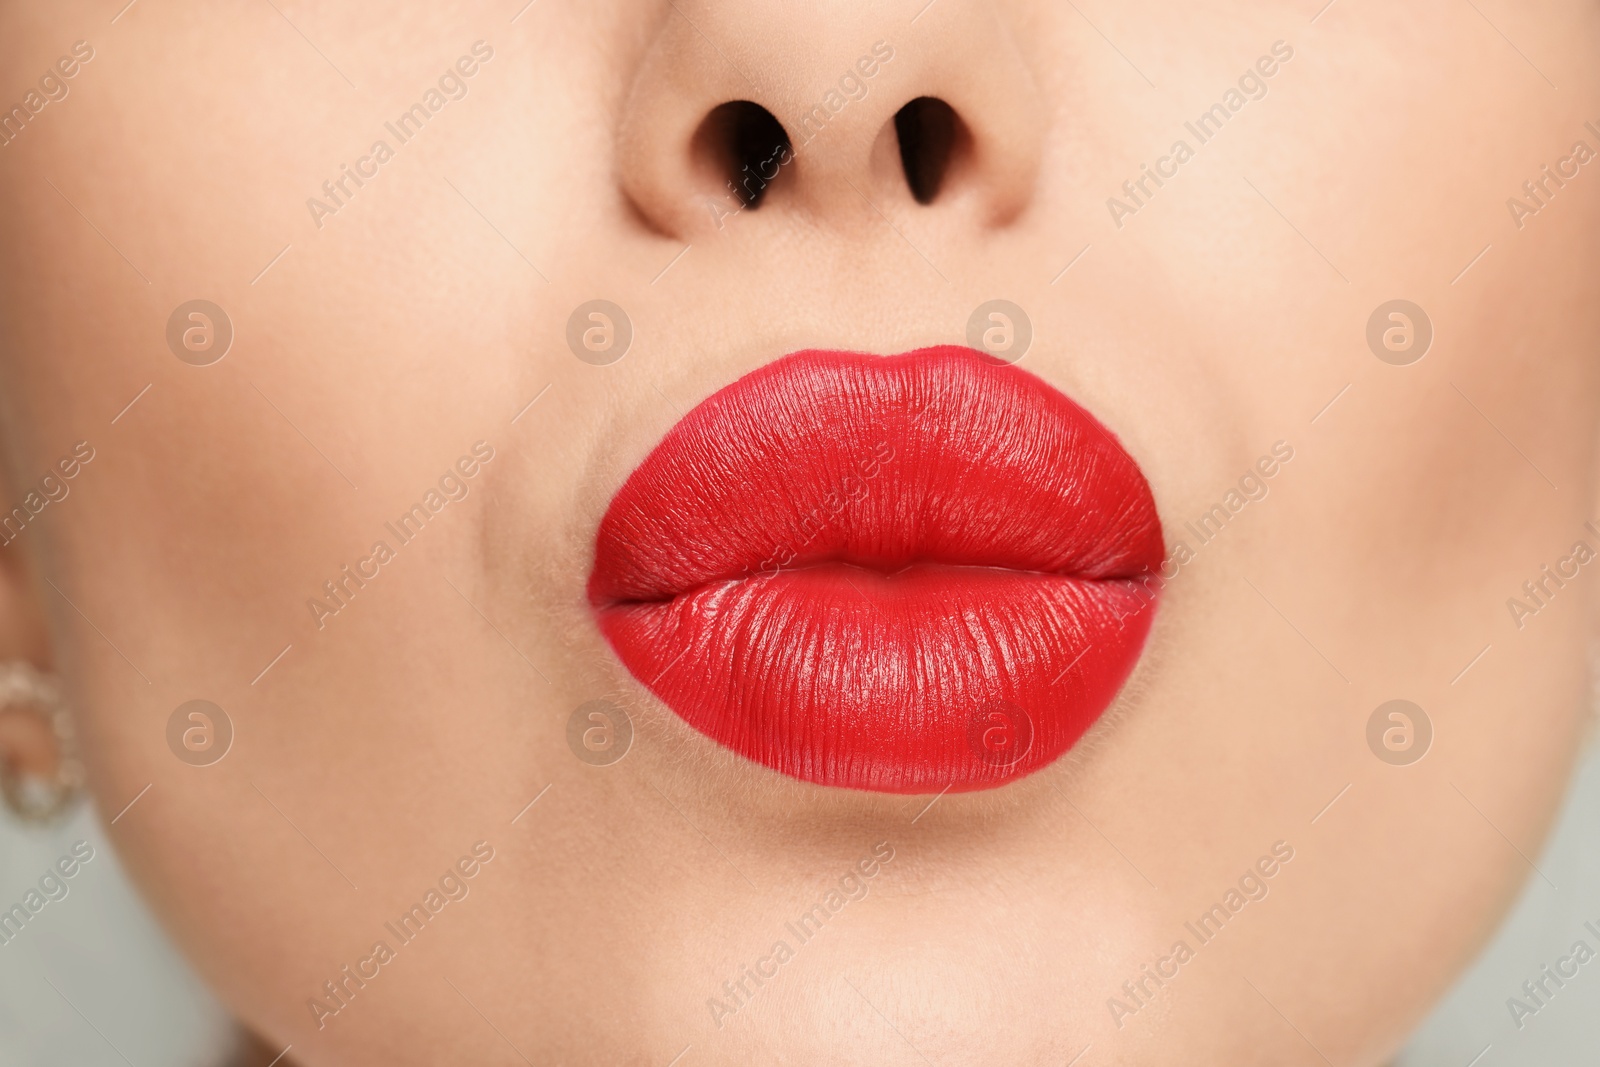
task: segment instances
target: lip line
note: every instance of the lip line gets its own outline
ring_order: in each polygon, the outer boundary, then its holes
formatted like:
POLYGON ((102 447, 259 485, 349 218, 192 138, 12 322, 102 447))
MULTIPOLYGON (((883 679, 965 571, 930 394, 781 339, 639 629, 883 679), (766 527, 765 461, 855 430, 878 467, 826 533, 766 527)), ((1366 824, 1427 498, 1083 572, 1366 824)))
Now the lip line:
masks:
MULTIPOLYGON (((944 448, 943 433, 927 434, 926 415, 942 413, 957 430, 983 416, 961 402, 964 394, 973 392, 972 383, 939 378, 930 374, 917 375, 917 364, 946 359, 951 352, 959 352, 981 366, 978 373, 1003 377, 1019 368, 987 353, 956 345, 936 345, 903 352, 883 353, 846 349, 806 348, 792 351, 757 367, 740 378, 717 389, 680 417, 611 495, 612 503, 622 496, 640 474, 679 434, 697 440, 697 446, 706 452, 708 464, 722 469, 710 470, 701 465, 694 473, 710 483, 704 487, 715 497, 719 478, 751 461, 749 444, 732 455, 726 454, 725 444, 705 439, 706 423, 749 403, 750 383, 758 379, 784 381, 790 369, 819 359, 847 361, 854 366, 847 368, 864 376, 911 379, 895 386, 899 398, 906 406, 889 414, 890 423, 875 423, 869 415, 864 423, 861 408, 871 406, 835 380, 827 382, 819 392, 825 408, 830 401, 853 409, 854 420, 805 427, 794 434, 793 441, 806 445, 831 434, 858 437, 862 455, 866 455, 868 440, 877 440, 880 447, 900 433, 913 435, 907 439, 936 458, 944 448), (721 405, 719 415, 705 414, 721 405)), ((1044 466, 1064 461, 1075 468, 1073 478, 1095 477, 1094 470, 1102 467, 1108 453, 1118 461, 1125 460, 1137 470, 1137 464, 1115 435, 1095 413, 1056 386, 1024 371, 1022 377, 1034 385, 1011 390, 1008 400, 1026 410, 1052 407, 1060 399, 1072 412, 1050 411, 1049 420, 1059 430, 1065 428, 1065 436, 1086 436, 1105 447, 1087 448, 1082 441, 1067 444, 1057 441, 1056 455, 1045 457, 1034 455, 1028 460, 1044 466), (1098 453, 1098 461, 1090 469, 1082 466, 1062 452, 1098 453)), ((1133 577, 1158 570, 1163 561, 1160 546, 1165 526, 1152 514, 1150 524, 1158 533, 1155 552, 1142 559, 1094 560, 1082 559, 1062 561, 1066 566, 1078 565, 1098 577, 1133 577)), ((1007 538, 1003 531, 994 528, 981 533, 968 529, 968 534, 985 543, 983 551, 955 559, 927 558, 921 562, 982 565, 981 555, 996 554, 1007 538)), ((1105 528, 1089 532, 1081 548, 1106 547, 1111 541, 1138 540, 1144 535, 1140 530, 1129 531, 1126 524, 1121 529, 1105 528)), ((720 574, 684 575, 679 577, 697 579, 696 585, 747 577, 763 572, 753 562, 759 553, 749 552, 750 563, 739 571, 724 566, 720 574)), ((1080 500, 1057 500, 1054 519, 1069 522, 1082 517, 1084 506, 1080 500)), ((614 602, 632 602, 633 598, 614 592, 597 596, 591 582, 591 606, 614 602)), ((1014 462, 997 465, 995 473, 1011 482, 1019 472, 1014 462)), ((666 591, 671 582, 668 574, 659 572, 654 576, 665 579, 652 590, 668 600, 672 594, 666 591)), ((844 472, 844 482, 857 477, 869 483, 879 478, 872 472, 863 477, 852 472, 844 472)), ((661 529, 634 532, 646 541, 662 536, 661 529)), ((807 557, 806 562, 846 561, 831 555, 807 557)), ((984 457, 972 456, 974 468, 987 466, 990 457, 986 450, 984 457)), ((1074 571, 1051 571, 1049 562, 1042 561, 1041 572, 1073 576, 1074 571)), ((829 474, 827 487, 840 488, 839 470, 829 474)), ((1064 531, 1053 543, 1073 542, 1080 538, 1064 531)), ((706 501, 695 499, 680 503, 692 512, 706 501)), ((604 527, 614 509, 609 506, 601 519, 601 536, 604 540, 604 527)), ((1012 559, 1019 569, 1027 569, 1028 559, 1012 559)), ((792 521, 808 518, 802 509, 790 516, 792 521)), ((794 543, 778 541, 777 548, 794 550, 794 543)), ((879 458, 884 464, 899 463, 894 455, 879 458)), ((755 500, 755 506, 778 504, 778 500, 755 500)), ((1039 555, 1044 546, 1036 543, 1028 554, 1039 555)), ((755 434, 757 445, 774 435, 755 434)), ((734 532, 735 539, 746 537, 748 529, 734 532)), ((681 558, 666 568, 667 573, 681 565, 681 558)), ((630 556, 637 573, 640 556, 630 556)), ((804 509, 805 502, 782 500, 804 509)), ((889 481, 901 480, 898 475, 890 475, 889 481)), ((813 532, 800 545, 818 535, 813 532)), ((847 510, 860 499, 852 498, 847 510)), ((1001 431, 1008 434, 1014 427, 1006 427, 1001 431)), ((1051 492, 1048 484, 1037 487, 1051 492)), ((789 562, 779 569, 792 569, 789 562)), ((908 480, 914 484, 920 479, 913 477, 908 480)), ((870 558, 864 566, 874 566, 870 558)), ((716 547, 696 544, 697 548, 716 547)), ((1137 475, 1143 485, 1141 471, 1137 475)))
POLYGON ((1091 576, 1069 571, 1052 571, 973 563, 948 563, 936 560, 914 559, 891 571, 839 558, 812 559, 798 566, 787 566, 765 571, 754 571, 735 577, 709 579, 663 596, 647 598, 611 598, 592 604, 594 610, 643 605, 669 604, 681 598, 693 596, 712 587, 734 587, 756 579, 776 577, 782 574, 825 569, 850 569, 862 571, 882 579, 892 579, 916 567, 964 572, 983 571, 1006 574, 1031 579, 1061 579, 1088 585, 1096 585, 1135 581, 1152 571, 1148 568, 1140 568, 1131 572, 1091 576))

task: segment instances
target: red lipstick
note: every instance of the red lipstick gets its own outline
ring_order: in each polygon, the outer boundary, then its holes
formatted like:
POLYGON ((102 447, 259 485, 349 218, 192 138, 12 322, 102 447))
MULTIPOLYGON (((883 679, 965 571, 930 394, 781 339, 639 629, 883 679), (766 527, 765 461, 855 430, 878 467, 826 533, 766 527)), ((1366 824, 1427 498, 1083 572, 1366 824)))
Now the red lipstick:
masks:
POLYGON ((811 783, 897 793, 986 789, 1029 774, 1063 754, 1109 705, 1137 659, 1152 619, 1155 583, 1140 581, 1161 564, 1165 550, 1153 499, 1138 465, 1095 417, 1035 375, 970 349, 945 345, 890 357, 827 351, 798 352, 759 369, 712 395, 677 423, 621 487, 601 522, 588 594, 603 632, 624 665, 693 728, 757 763, 811 783))

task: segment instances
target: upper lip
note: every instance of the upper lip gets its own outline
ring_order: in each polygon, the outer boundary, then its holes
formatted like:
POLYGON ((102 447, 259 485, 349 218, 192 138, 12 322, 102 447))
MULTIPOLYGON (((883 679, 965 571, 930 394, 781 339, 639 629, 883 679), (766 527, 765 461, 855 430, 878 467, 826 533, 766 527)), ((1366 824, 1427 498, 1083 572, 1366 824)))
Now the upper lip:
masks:
POLYGON ((991 567, 1096 580, 1136 577, 1157 568, 1165 554, 1160 526, 1142 477, 1106 484, 1107 468, 1130 468, 1133 462, 1092 416, 1034 377, 993 362, 989 403, 970 404, 973 381, 957 368, 986 358, 964 348, 942 347, 889 356, 855 355, 851 363, 817 364, 802 351, 767 366, 737 383, 742 389, 788 378, 786 394, 810 398, 808 408, 741 413, 729 421, 721 393, 690 412, 619 493, 601 526, 588 594, 594 606, 668 599, 706 585, 786 568, 837 561, 892 574, 914 563, 991 567), (806 450, 806 471, 828 470, 831 477, 773 478, 801 466, 796 450, 806 450), (745 428, 736 438, 727 433, 730 421, 745 428))

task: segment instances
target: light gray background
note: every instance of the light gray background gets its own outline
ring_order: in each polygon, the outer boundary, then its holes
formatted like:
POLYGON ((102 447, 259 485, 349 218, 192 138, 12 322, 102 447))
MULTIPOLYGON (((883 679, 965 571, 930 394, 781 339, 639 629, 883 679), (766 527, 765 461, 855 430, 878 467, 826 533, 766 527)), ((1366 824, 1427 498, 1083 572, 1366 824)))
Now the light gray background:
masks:
MULTIPOLYGON (((39 1067, 216 1067, 226 1056, 230 1033, 225 1015, 167 943, 127 883, 98 823, 85 807, 66 824, 46 832, 26 830, 0 815, 0 903, 9 908, 79 838, 92 842, 97 856, 72 881, 69 896, 46 907, 13 943, 0 946, 0 1064, 39 1067)), ((1581 938, 1599 952, 1600 941, 1582 928, 1586 919, 1600 928, 1600 745, 1592 745, 1571 789, 1557 828, 1538 866, 1559 890, 1532 873, 1517 906, 1484 953, 1416 1035, 1397 1067, 1535 1067, 1592 1061, 1600 1047, 1600 959, 1594 960, 1518 1031, 1505 1000, 1581 938)))

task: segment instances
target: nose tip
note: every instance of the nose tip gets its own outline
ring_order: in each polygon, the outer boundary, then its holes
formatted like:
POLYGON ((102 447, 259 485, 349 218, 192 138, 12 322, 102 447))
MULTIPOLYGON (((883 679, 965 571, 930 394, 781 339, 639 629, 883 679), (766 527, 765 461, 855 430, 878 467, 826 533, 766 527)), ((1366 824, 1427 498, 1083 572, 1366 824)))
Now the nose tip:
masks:
POLYGON ((1043 112, 1030 70, 996 7, 966 0, 941 0, 938 24, 919 26, 904 15, 837 3, 809 5, 680 0, 672 4, 637 68, 617 132, 617 178, 621 191, 648 226, 686 240, 742 211, 759 211, 819 228, 849 229, 879 206, 948 213, 977 228, 1005 226, 1031 201, 1040 161, 1043 112))

